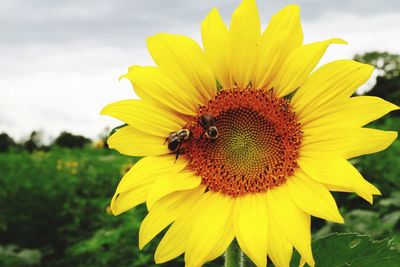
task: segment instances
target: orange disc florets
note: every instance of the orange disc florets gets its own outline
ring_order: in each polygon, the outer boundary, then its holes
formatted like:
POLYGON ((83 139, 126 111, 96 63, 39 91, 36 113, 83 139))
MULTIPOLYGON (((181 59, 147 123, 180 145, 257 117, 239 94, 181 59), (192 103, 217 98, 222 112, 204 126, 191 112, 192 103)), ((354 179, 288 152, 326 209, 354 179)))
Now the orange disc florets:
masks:
POLYGON ((202 183, 206 185, 209 190, 219 192, 233 196, 242 195, 253 192, 265 192, 270 188, 284 183, 297 167, 297 163, 302 135, 299 123, 287 100, 275 96, 272 91, 245 89, 235 89, 231 90, 223 90, 205 106, 200 107, 198 116, 193 118, 186 127, 191 131, 192 137, 184 146, 185 156, 188 161, 188 167, 202 178, 202 183), (204 134, 205 128, 201 123, 201 116, 206 114, 215 118, 215 125, 218 130, 218 136, 214 139, 209 138, 204 134))

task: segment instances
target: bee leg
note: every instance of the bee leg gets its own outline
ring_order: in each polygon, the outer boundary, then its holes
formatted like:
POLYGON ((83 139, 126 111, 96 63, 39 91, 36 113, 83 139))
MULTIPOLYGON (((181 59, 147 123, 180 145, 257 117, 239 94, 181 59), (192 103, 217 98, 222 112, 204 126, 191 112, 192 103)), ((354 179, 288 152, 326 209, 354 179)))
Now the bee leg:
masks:
POLYGON ((180 143, 176 151, 176 157, 174 163, 175 164, 181 152, 181 149, 182 143, 180 143))

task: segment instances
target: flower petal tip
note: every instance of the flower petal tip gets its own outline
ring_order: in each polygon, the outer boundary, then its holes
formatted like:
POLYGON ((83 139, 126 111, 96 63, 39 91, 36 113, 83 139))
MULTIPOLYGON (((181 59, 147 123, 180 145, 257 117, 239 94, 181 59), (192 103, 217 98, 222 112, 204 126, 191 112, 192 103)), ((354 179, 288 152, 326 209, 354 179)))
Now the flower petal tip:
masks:
POLYGON ((116 193, 113 197, 111 201, 110 206, 111 213, 113 216, 117 216, 121 214, 122 212, 118 210, 116 206, 117 206, 115 202, 119 196, 120 195, 116 193))
POLYGON ((375 67, 369 64, 362 64, 362 68, 366 71, 365 72, 371 73, 369 74, 372 75, 372 73, 375 69, 375 67))
POLYGON ((387 136, 384 140, 383 148, 382 150, 386 149, 388 147, 396 140, 398 136, 398 132, 396 131, 387 131, 387 136))
POLYGON ((382 196, 382 195, 381 191, 377 188, 375 186, 376 191, 372 193, 374 194, 372 195, 382 196))
POLYGON ((361 197, 368 202, 368 203, 372 205, 373 203, 373 195, 370 195, 366 196, 361 197))
POLYGON ((104 107, 103 108, 100 112, 99 114, 102 115, 109 115, 109 107, 108 109, 109 105, 108 105, 104 107))
POLYGON ((300 12, 300 5, 296 4, 290 4, 286 6, 282 9, 285 10, 293 12, 300 12))
POLYGON ((156 264, 160 264, 164 263, 168 261, 168 259, 167 259, 161 255, 160 254, 158 250, 158 247, 154 255, 154 260, 156 264))
POLYGON ((328 218, 325 218, 329 221, 340 224, 344 224, 344 219, 341 214, 337 211, 328 218))
POLYGON ((215 7, 214 7, 210 10, 209 15, 212 14, 219 14, 219 10, 215 7))
POLYGON ((118 81, 120 81, 124 78, 129 79, 128 77, 128 73, 124 74, 120 76, 119 75, 118 81))
POLYGON ((299 263, 299 267, 301 267, 305 266, 306 262, 304 258, 302 256, 299 263))
POLYGON ((330 43, 337 44, 346 44, 347 46, 348 42, 340 38, 332 38, 331 40, 330 38, 330 43))
POLYGON ((393 103, 387 102, 388 103, 387 110, 388 108, 388 112, 399 110, 400 110, 400 106, 397 106, 397 105, 393 103))
MULTIPOLYGON (((311 267, 314 267, 315 265, 315 261, 312 257, 311 259, 304 259, 304 263, 306 263, 311 267)), ((305 266, 303 265, 305 264, 301 265, 302 262, 300 262, 299 266, 305 266)))
POLYGON ((232 18, 239 15, 242 11, 243 12, 251 14, 257 14, 258 16, 258 11, 257 4, 256 0, 242 0, 238 7, 237 8, 232 15, 232 18))
POLYGON ((152 45, 160 39, 162 39, 167 35, 174 35, 176 34, 171 34, 165 33, 159 32, 161 33, 157 33, 151 36, 149 36, 145 39, 147 44, 147 46, 151 46, 152 45))
POLYGON ((147 243, 143 241, 145 240, 143 238, 140 234, 139 232, 139 240, 138 244, 139 250, 142 250, 147 243))
POLYGON ((114 216, 117 216, 121 214, 122 213, 115 211, 117 210, 111 207, 110 210, 111 210, 111 214, 114 216))
POLYGON ((156 42, 157 36, 158 34, 150 36, 149 36, 145 38, 146 43, 148 51, 149 49, 150 51, 150 49, 154 44, 155 40, 156 42))

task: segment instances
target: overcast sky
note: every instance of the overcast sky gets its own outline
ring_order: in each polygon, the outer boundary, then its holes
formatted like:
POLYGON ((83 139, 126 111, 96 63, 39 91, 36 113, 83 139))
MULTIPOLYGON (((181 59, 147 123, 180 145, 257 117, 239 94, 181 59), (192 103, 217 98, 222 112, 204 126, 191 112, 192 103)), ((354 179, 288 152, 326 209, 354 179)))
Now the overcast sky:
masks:
MULTIPOLYGON (((227 23, 230 19, 230 15, 240 1, 215 0, 58 0, 0 0, 0 132, 5 131, 18 139, 28 135, 32 130, 41 129, 50 137, 55 137, 60 131, 64 130, 94 138, 107 126, 112 127, 120 124, 117 120, 98 115, 101 108, 109 102, 135 97, 128 81, 118 82, 118 78, 131 65, 153 65, 152 61, 146 49, 145 38, 159 32, 165 32, 186 34, 200 41, 200 23, 213 6, 218 8, 227 23)), ((338 58, 351 58, 354 54, 375 50, 400 53, 400 0, 305 0, 301 1, 271 0, 258 0, 263 26, 272 15, 288 3, 300 3, 305 39, 306 43, 332 37, 339 37, 348 41, 350 45, 331 47, 322 62, 326 62, 338 58)))

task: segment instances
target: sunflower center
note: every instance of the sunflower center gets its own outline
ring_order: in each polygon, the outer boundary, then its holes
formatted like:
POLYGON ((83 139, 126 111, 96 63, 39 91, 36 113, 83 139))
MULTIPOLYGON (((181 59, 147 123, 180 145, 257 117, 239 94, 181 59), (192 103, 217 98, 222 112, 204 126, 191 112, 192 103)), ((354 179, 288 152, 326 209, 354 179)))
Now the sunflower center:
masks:
POLYGON ((207 105, 200 107, 198 116, 193 118, 187 127, 192 133, 192 137, 184 146, 185 156, 188 160, 188 166, 198 175, 202 178, 202 183, 206 185, 209 190, 219 192, 233 196, 242 195, 253 192, 265 192, 269 188, 283 184, 298 166, 297 162, 302 134, 299 123, 287 100, 275 96, 272 91, 246 89, 240 90, 222 90, 207 105), (217 136, 210 136, 207 131, 211 126, 215 126, 218 132, 217 136), (204 123, 204 118, 208 118, 208 123, 204 123))

